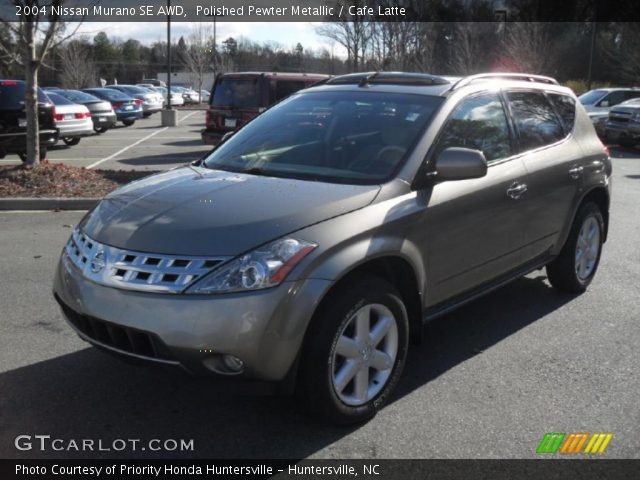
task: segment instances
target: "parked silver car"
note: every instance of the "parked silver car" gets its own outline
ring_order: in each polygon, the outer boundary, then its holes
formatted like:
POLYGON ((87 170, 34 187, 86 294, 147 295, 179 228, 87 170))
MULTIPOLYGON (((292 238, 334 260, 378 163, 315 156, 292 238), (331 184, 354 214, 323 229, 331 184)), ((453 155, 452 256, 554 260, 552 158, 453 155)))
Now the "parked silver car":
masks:
POLYGON ((451 80, 426 74, 362 73, 331 78, 323 85, 299 91, 256 118, 229 137, 200 162, 136 181, 110 194, 79 223, 63 251, 55 276, 54 294, 73 329, 87 342, 121 356, 181 367, 193 373, 232 376, 293 384, 303 404, 312 412, 339 424, 369 419, 390 397, 405 364, 410 339, 419 342, 424 322, 545 265, 550 283, 562 291, 583 293, 595 275, 608 228, 611 162, 585 111, 571 91, 549 78, 522 74, 486 74, 451 80))
POLYGON ((163 104, 163 98, 161 94, 150 89, 133 85, 109 85, 105 88, 109 88, 117 90, 133 98, 140 100, 143 112, 143 117, 147 118, 153 114, 162 110, 163 104))
POLYGON ((588 114, 597 132, 601 137, 605 138, 606 134, 605 125, 612 107, 628 100, 640 97, 640 89, 634 88, 616 87, 618 88, 602 88, 591 90, 583 94, 578 97, 588 114))
POLYGON ((622 103, 611 109, 605 126, 606 136, 609 141, 620 144, 625 147, 633 147, 640 142, 640 98, 636 98, 622 103))
POLYGON ((49 98, 55 106, 54 113, 54 118, 55 124, 59 132, 58 138, 63 140, 64 143, 69 146, 76 145, 80 142, 82 137, 90 135, 94 133, 94 128, 91 113, 87 107, 83 105, 75 103, 54 91, 51 90, 46 92, 49 98))

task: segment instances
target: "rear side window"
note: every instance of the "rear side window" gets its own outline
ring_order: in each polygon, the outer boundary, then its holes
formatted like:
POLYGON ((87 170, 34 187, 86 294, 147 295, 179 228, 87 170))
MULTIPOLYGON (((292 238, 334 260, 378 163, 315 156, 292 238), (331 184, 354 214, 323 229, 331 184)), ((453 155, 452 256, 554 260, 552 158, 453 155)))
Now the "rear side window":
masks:
POLYGON ((472 97, 464 100, 456 107, 439 135, 434 152, 436 156, 448 147, 460 147, 479 150, 484 153, 487 162, 493 161, 511 156, 511 145, 508 124, 501 100, 497 94, 486 94, 472 97))
POLYGON ((562 121, 565 131, 567 134, 572 131, 575 123, 575 117, 576 113, 575 108, 575 102, 573 98, 567 95, 551 93, 548 96, 555 108, 562 121))
POLYGON ((278 101, 301 89, 305 87, 305 83, 302 81, 290 81, 280 80, 275 82, 275 101, 278 101))
POLYGON ((217 106, 223 106, 235 108, 256 108, 260 107, 260 76, 245 78, 223 78, 216 84, 213 96, 212 105, 217 106))
POLYGON ((534 149, 555 143, 564 137, 563 129, 549 102, 543 93, 539 92, 534 92, 510 91, 508 95, 510 106, 519 135, 519 143, 522 150, 529 150, 534 149))

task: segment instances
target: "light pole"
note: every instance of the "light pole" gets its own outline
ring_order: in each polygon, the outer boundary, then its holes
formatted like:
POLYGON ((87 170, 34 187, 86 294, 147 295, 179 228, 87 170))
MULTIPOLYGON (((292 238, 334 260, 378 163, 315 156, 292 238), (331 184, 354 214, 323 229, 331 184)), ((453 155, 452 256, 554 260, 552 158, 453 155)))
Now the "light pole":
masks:
POLYGON ((161 116, 162 126, 177 126, 177 110, 172 109, 171 98, 171 65, 172 61, 171 52, 171 0, 167 0, 167 108, 162 110, 161 116))

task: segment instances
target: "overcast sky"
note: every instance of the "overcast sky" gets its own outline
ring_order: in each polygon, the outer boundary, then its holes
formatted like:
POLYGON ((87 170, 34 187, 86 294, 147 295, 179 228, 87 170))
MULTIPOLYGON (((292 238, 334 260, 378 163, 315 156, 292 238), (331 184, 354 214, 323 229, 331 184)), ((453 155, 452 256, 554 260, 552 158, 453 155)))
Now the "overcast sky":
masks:
MULTIPOLYGON (((243 36, 258 42, 274 41, 280 44, 285 48, 292 48, 299 42, 307 49, 318 49, 325 46, 330 52, 331 45, 328 39, 316 35, 314 28, 315 24, 286 22, 282 23, 266 22, 217 22, 217 44, 230 37, 236 38, 243 36)), ((78 33, 92 37, 98 32, 103 31, 111 37, 118 37, 124 40, 133 38, 143 43, 148 44, 157 41, 166 40, 166 22, 151 22, 145 23, 131 22, 95 23, 84 23, 78 33)), ((184 22, 175 22, 171 24, 172 38, 175 42, 182 35, 186 36, 190 33, 191 24, 184 22)), ((334 50, 335 55, 342 55, 339 46, 335 45, 334 50)))

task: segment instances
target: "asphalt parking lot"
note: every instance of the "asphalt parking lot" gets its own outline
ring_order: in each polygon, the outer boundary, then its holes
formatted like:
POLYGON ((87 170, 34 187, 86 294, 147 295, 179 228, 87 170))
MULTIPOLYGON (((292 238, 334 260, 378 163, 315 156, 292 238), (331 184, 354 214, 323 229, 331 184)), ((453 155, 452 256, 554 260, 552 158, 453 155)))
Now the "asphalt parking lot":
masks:
MULTIPOLYGON (((535 449, 546 432, 610 432, 614 435, 605 455, 609 458, 640 458, 640 243, 640 151, 612 149, 614 170, 611 228, 598 275, 587 293, 577 297, 558 293, 548 285, 544 272, 536 272, 427 326, 427 342, 411 349, 405 374, 392 401, 373 421, 355 428, 336 428, 316 423, 297 412, 294 398, 231 394, 226 383, 189 377, 178 372, 125 364, 88 346, 67 327, 51 295, 51 277, 61 249, 83 212, 24 212, 0 213, 0 286, 0 458, 146 458, 157 457, 228 458, 536 458, 535 449), (194 439, 194 452, 131 452, 19 451, 13 446, 16 435, 45 435, 65 439, 194 439)), ((190 142, 174 137, 195 136, 198 114, 189 117, 182 127, 156 135, 101 165, 110 168, 147 168, 136 162, 136 155, 157 156, 152 168, 176 164, 170 152, 154 148, 155 142, 190 142)), ((143 138, 145 122, 134 128, 111 131, 104 136, 128 135, 143 138)), ((87 158, 77 164, 111 154, 83 141, 78 152, 87 144, 87 158)), ((51 155, 52 161, 75 152, 62 150, 51 155)), ((183 152, 195 153, 199 148, 193 142, 183 152)))
MULTIPOLYGON (((205 110, 178 110, 179 123, 177 127, 162 127, 160 114, 157 113, 146 119, 137 120, 133 126, 126 127, 121 124, 103 134, 84 137, 77 146, 69 147, 62 142, 49 149, 47 159, 54 163, 61 162, 72 166, 102 169, 143 170, 163 170, 184 164, 197 159, 212 148, 202 143, 200 132, 205 123, 205 110)), ((7 155, 4 159, 0 159, 0 165, 21 164, 18 155, 7 155)))

